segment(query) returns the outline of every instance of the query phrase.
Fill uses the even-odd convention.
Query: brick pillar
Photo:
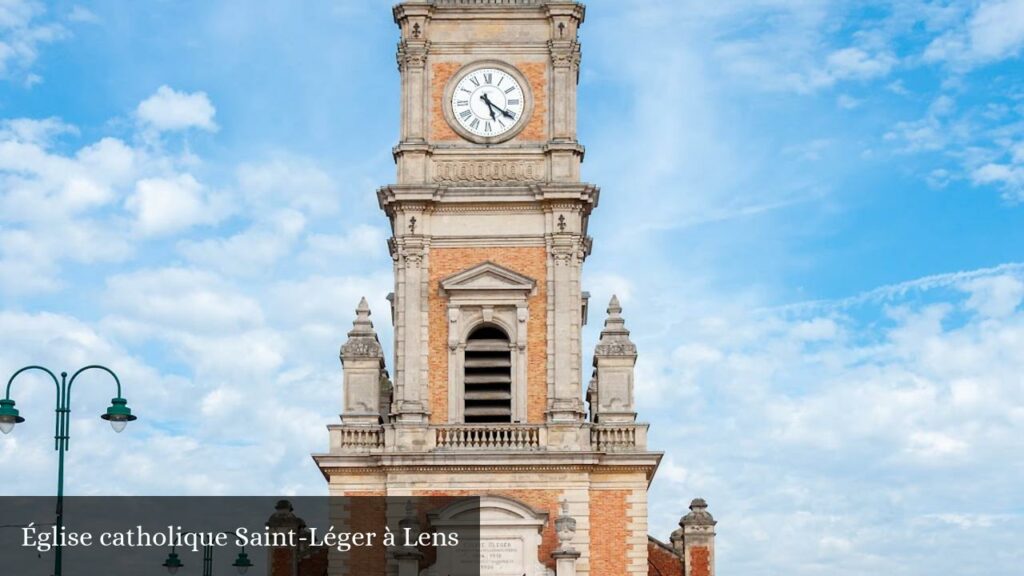
[[[297,539],[306,527],[305,522],[294,514],[291,503],[287,500],[280,500],[275,507],[275,511],[268,520],[266,524],[268,530],[272,533],[293,533]],[[274,547],[268,549],[268,576],[298,576],[298,559],[299,549],[295,547]]]
[[[692,501],[690,505],[690,512],[680,519],[680,527],[671,536],[672,548],[683,558],[684,566],[684,576],[715,576],[715,551],[714,547],[715,529],[717,522],[707,510],[707,504],[704,499],[698,498]]]

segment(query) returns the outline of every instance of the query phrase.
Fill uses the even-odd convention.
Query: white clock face
[[[451,104],[454,120],[466,131],[479,137],[498,137],[510,131],[520,123],[525,106],[525,95],[518,81],[506,72],[495,68],[480,68],[467,73],[458,81],[453,92]]]

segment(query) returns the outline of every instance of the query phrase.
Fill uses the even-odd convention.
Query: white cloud
[[[237,170],[238,186],[247,202],[254,210],[263,210],[268,207],[279,206],[283,203],[308,215],[319,217],[333,214],[338,210],[340,192],[332,177],[309,159],[283,155],[261,163],[243,163]]]
[[[870,79],[887,75],[897,63],[897,59],[890,54],[881,53],[871,54],[859,47],[849,47],[832,52],[826,59],[826,69],[831,79],[836,81],[847,79]]]
[[[1008,274],[990,277],[983,277],[966,282],[961,285],[961,289],[971,294],[965,305],[986,317],[1007,317],[1015,313],[1024,298],[1024,281]]]
[[[77,128],[64,122],[56,116],[40,120],[27,118],[5,119],[0,124],[0,139],[14,141],[47,147],[58,137],[64,134],[78,134]]]
[[[80,5],[74,5],[68,15],[68,20],[73,22],[94,23],[100,22],[100,18],[96,14],[85,7]]]
[[[842,109],[849,110],[855,109],[859,107],[863,104],[863,100],[858,99],[846,94],[842,94],[837,97],[836,102],[837,106]]]
[[[195,128],[215,132],[218,128],[213,119],[216,112],[214,107],[205,92],[186,93],[176,91],[164,84],[151,96],[139,104],[136,110],[136,115],[142,123],[159,131],[173,131]]]
[[[953,141],[962,136],[963,128],[954,125],[950,117],[956,106],[955,100],[948,95],[942,94],[932,100],[924,117],[918,120],[898,122],[892,129],[883,136],[886,141],[902,143],[901,152],[933,151],[945,148]]]
[[[971,524],[972,533],[934,533],[914,524],[920,516],[951,518],[974,511],[972,504],[990,497],[1018,502],[1015,472],[999,475],[1006,454],[1024,449],[1024,388],[1020,387],[1024,358],[1019,352],[1024,342],[1024,275],[1019,266],[1009,266],[921,279],[899,288],[885,287],[856,298],[856,312],[847,303],[753,314],[723,306],[686,308],[688,316],[661,313],[664,331],[645,323],[645,330],[634,329],[644,366],[638,384],[645,420],[652,420],[652,445],[667,447],[666,462],[685,464],[686,475],[672,466],[653,483],[651,500],[668,504],[679,494],[707,496],[721,524],[732,526],[730,566],[781,567],[810,541],[820,541],[820,560],[830,573],[857,574],[871,571],[873,559],[851,552],[898,541],[902,555],[916,548],[899,534],[945,542],[955,556],[992,537],[983,522]],[[652,535],[665,537],[673,528],[681,508],[673,514],[652,510]],[[690,472],[705,466],[717,481],[699,488]],[[760,526],[780,526],[775,515],[784,514],[787,528],[762,539]],[[793,568],[800,574],[819,574],[810,561]],[[886,523],[864,509],[885,509]],[[758,493],[757,503],[742,502],[750,493]],[[637,299],[650,297],[642,285]],[[662,382],[651,390],[652,377]],[[924,304],[939,297],[940,305]]]
[[[971,181],[978,185],[997,185],[1002,188],[1007,199],[1019,201],[1024,201],[1024,165],[1017,165],[993,163],[988,163],[974,170],[971,174]]]
[[[215,224],[225,217],[229,211],[227,199],[221,195],[212,193],[203,186],[190,174],[182,174],[172,178],[150,178],[139,180],[136,184],[134,194],[126,200],[124,207],[134,214],[138,231],[144,235],[162,235],[178,232],[198,225]]]
[[[1024,0],[992,0],[980,3],[964,27],[946,33],[933,40],[925,50],[924,57],[926,61],[946,61],[958,68],[967,69],[987,63],[1018,56],[1024,44]]]
[[[306,220],[303,214],[287,209],[271,215],[239,233],[226,238],[219,237],[202,240],[184,240],[180,242],[178,248],[191,262],[205,268],[218,270],[225,274],[243,276],[262,275],[272,272],[274,265],[288,254],[304,229]]]
[[[38,83],[42,78],[29,71],[38,57],[41,46],[55,42],[67,37],[68,33],[61,25],[53,22],[39,22],[46,12],[42,4],[28,0],[4,0],[0,5],[0,79],[5,78],[9,79],[23,77],[26,84]]]
[[[134,321],[158,328],[194,332],[231,333],[260,326],[263,322],[263,313],[258,302],[246,296],[211,272],[180,268],[164,268],[114,275],[107,279],[107,302],[112,309]]]
[[[319,265],[328,265],[332,262],[336,262],[341,258],[382,258],[387,256],[386,232],[382,228],[364,224],[360,224],[349,229],[343,234],[326,234],[320,233],[310,234],[306,240],[306,248],[300,257],[310,262]]]

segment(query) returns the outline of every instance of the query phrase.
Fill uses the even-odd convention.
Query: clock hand
[[[515,116],[508,111],[497,106],[491,102],[485,93],[481,95],[481,99],[491,108],[492,120],[494,117],[494,111],[495,109],[508,119],[515,120]]]
[[[485,93],[481,94],[481,99],[488,105],[489,109],[489,113],[492,119],[492,120],[496,120],[495,110],[496,106],[491,102]]]
[[[510,112],[506,110],[503,110],[493,103],[487,96],[485,93],[480,95],[490,108],[494,109],[503,114],[501,115],[510,120],[515,120],[515,116]],[[494,114],[494,112],[491,113]]]

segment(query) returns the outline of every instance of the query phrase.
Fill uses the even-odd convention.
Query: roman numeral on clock
[[[464,121],[469,120],[469,119],[472,115],[471,111],[467,109],[460,112],[460,116]]]
[[[460,107],[467,106],[469,105],[469,101],[467,100],[456,100],[456,105]]]
[[[504,91],[507,94],[509,94],[516,90],[516,88],[517,87],[514,86],[510,87]]]
[[[492,127],[490,122],[485,122],[485,126],[484,129],[486,132],[490,132],[492,131]]]
[[[480,82],[475,76],[471,76],[469,79],[474,85],[475,86],[479,87],[480,86]]]
[[[517,106],[521,103],[519,99],[509,99],[506,103],[510,106]]]
[[[491,73],[484,73],[484,82],[487,84],[491,84],[493,79],[493,74]]]
[[[474,119],[470,124],[470,128],[475,129],[479,126],[480,122],[480,120],[478,119]]]

